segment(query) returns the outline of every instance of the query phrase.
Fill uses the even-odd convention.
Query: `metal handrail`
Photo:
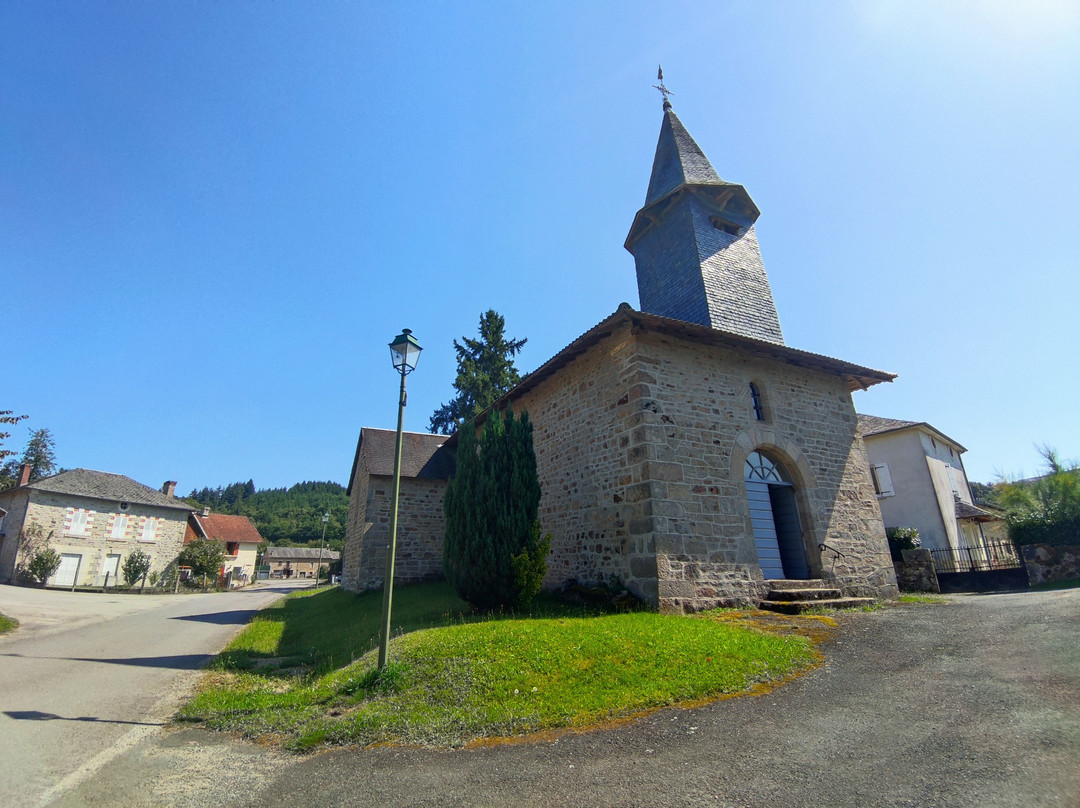
[[[818,544],[818,548],[820,552],[830,551],[834,554],[832,560],[838,560],[844,557],[843,553],[837,549],[823,542]]]

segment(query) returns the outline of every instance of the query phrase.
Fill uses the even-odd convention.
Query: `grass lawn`
[[[939,595],[928,593],[902,593],[897,600],[902,603],[917,603],[940,604],[944,604],[949,602],[948,598]]]
[[[379,591],[358,596],[336,589],[296,593],[260,613],[212,665],[196,697],[180,712],[179,719],[275,741],[294,750],[326,744],[398,743],[455,746],[483,739],[595,724],[663,706],[718,697],[789,677],[814,665],[819,657],[807,637],[776,630],[760,631],[724,614],[677,617],[645,612],[604,614],[541,597],[528,615],[476,615],[443,583],[394,589],[394,637],[388,665],[381,675],[374,669],[382,598]]]
[[[13,630],[18,627],[19,623],[16,619],[0,614],[0,634],[3,634]]]
[[[1043,591],[1063,589],[1074,588],[1080,587],[1080,578],[1070,579],[1040,584],[1034,585],[1030,587],[1031,591]]]

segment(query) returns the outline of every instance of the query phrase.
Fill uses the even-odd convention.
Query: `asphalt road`
[[[156,737],[198,678],[199,670],[257,610],[280,597],[290,584],[237,592],[202,595],[134,595],[75,593],[0,586],[0,612],[21,620],[18,631],[0,638],[0,804],[10,808],[43,804],[72,789],[118,755],[145,740]]]
[[[944,605],[907,605],[842,616],[835,638],[823,647],[826,663],[806,676],[759,697],[731,699],[693,710],[665,710],[617,728],[459,751],[390,748],[333,750],[309,757],[291,756],[223,735],[190,729],[154,729],[80,782],[55,793],[55,806],[288,806],[583,806],[720,806],[764,808],[861,808],[887,806],[1076,808],[1080,795],[1080,589],[1057,592],[954,596]]]

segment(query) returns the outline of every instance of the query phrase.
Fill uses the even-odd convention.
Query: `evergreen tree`
[[[532,441],[532,426],[525,412],[517,419],[508,408],[504,413],[490,413],[479,441],[471,425],[459,431],[456,471],[448,486],[444,501],[446,528],[444,543],[444,572],[459,596],[477,608],[488,609],[503,606],[523,606],[535,596],[546,569],[546,557],[550,544],[550,536],[541,537],[537,518],[540,490]]]
[[[492,309],[480,316],[479,339],[463,338],[463,345],[454,340],[458,369],[453,386],[456,391],[455,398],[437,409],[430,419],[430,430],[435,433],[452,434],[467,420],[472,419],[518,383],[521,378],[512,361],[526,343],[527,339],[513,340],[505,336],[505,319]]]
[[[31,465],[30,481],[33,482],[57,473],[58,469],[56,463],[55,450],[55,442],[48,427],[31,432],[30,438],[20,461],[20,466],[27,464]]]
[[[348,494],[344,487],[334,482],[302,482],[286,488],[256,490],[253,479],[223,487],[193,489],[187,499],[195,508],[210,507],[213,512],[248,516],[267,542],[276,546],[319,545],[322,533],[321,514],[329,512],[331,517],[326,527],[326,544],[330,549],[343,550],[348,510]]]
[[[18,465],[16,461],[10,461],[0,465],[0,491],[13,486],[18,482]],[[12,410],[0,411],[0,424],[14,425],[29,416],[14,416]],[[0,461],[17,453],[12,450],[3,449],[3,440],[10,437],[10,433],[6,431],[0,431]]]

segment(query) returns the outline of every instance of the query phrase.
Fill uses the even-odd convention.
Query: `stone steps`
[[[770,580],[767,598],[759,603],[759,608],[789,615],[804,613],[815,609],[828,608],[838,609],[863,607],[875,601],[871,598],[843,597],[839,589],[828,586],[820,578],[810,580]]]

